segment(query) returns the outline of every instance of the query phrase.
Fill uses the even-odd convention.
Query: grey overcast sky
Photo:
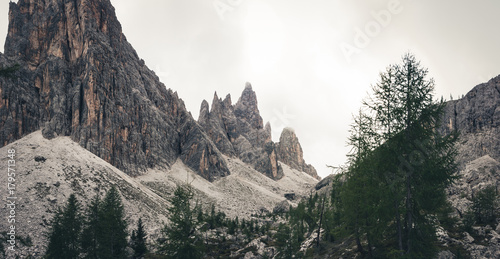
[[[303,147],[305,161],[314,165],[322,178],[332,172],[325,165],[343,165],[349,149],[346,145],[352,114],[356,113],[373,84],[377,82],[379,73],[391,64],[398,63],[405,52],[413,52],[436,82],[435,98],[456,98],[466,93],[476,85],[500,74],[500,1],[494,0],[467,1],[463,0],[374,0],[368,1],[352,0],[163,0],[112,0],[126,37],[149,67],[155,71],[167,87],[177,91],[197,120],[201,103],[204,98],[211,103],[215,90],[221,98],[231,93],[233,103],[237,101],[248,80],[257,94],[260,111],[264,121],[270,121],[273,129],[273,140],[278,141],[282,127],[293,127]],[[6,36],[8,17],[8,1],[1,1],[0,33]],[[1,47],[6,37],[1,36]]]

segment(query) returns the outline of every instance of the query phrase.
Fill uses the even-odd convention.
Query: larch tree
[[[349,143],[353,148],[347,173],[347,180],[343,188],[344,218],[358,241],[358,249],[363,252],[360,241],[362,237],[367,241],[370,254],[372,241],[376,239],[396,237],[394,252],[411,257],[428,256],[432,254],[435,240],[435,229],[433,215],[446,204],[444,189],[453,181],[456,170],[454,144],[456,140],[456,134],[441,136],[436,131],[444,106],[443,102],[438,103],[433,101],[434,80],[427,78],[428,70],[422,67],[412,54],[405,54],[401,64],[391,65],[380,76],[380,80],[373,88],[373,94],[364,104],[364,111],[356,118]]]

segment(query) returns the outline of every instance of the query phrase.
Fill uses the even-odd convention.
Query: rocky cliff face
[[[244,162],[253,166],[253,168],[271,178],[276,180],[283,177],[283,170],[279,164],[276,149],[276,145],[272,142],[270,126],[263,127],[263,120],[258,109],[258,104],[256,95],[252,88],[251,84],[247,83],[243,92],[237,103],[233,105],[229,94],[223,101],[215,94],[210,111],[206,101],[202,102],[198,121],[202,126],[221,152],[229,156],[239,158]]]
[[[499,139],[500,133],[500,75],[486,83],[480,84],[474,88],[462,98],[458,100],[448,102],[445,108],[445,112],[443,118],[443,124],[440,131],[444,133],[448,133],[453,130],[460,131],[460,139],[458,147],[459,151],[459,155],[458,160],[462,169],[468,162],[487,155],[500,162],[500,143]]]
[[[495,186],[498,191],[500,187],[500,134],[500,75],[486,82],[475,87],[461,99],[448,102],[443,117],[443,124],[439,131],[445,134],[457,129],[460,134],[457,146],[458,153],[457,160],[459,165],[458,180],[448,188],[448,199],[455,210],[454,215],[459,218],[463,218],[466,212],[470,210],[472,197],[479,191],[489,186]],[[490,226],[474,226],[472,231],[462,233],[463,238],[459,239],[450,236],[444,231],[438,231],[438,237],[445,246],[461,246],[470,254],[471,258],[498,258],[500,254],[500,223],[494,231]],[[447,258],[455,258],[450,251],[444,251],[449,254]]]
[[[208,102],[204,100],[201,105],[198,122],[202,126],[221,152],[231,157],[236,157],[240,159],[244,162],[251,165],[258,171],[268,176],[273,179],[279,179],[283,176],[282,169],[278,162],[282,162],[292,168],[306,173],[317,179],[321,178],[317,174],[314,167],[305,163],[301,146],[297,137],[292,129],[284,129],[279,143],[273,143],[271,133],[271,127],[269,123],[264,126],[258,107],[257,97],[250,83],[246,83],[245,88],[237,103],[233,105],[231,100],[231,96],[227,95],[224,100],[220,99],[216,93],[215,93],[210,110]]]
[[[319,180],[320,180],[316,170],[312,165],[308,164],[304,161],[302,148],[296,135],[292,128],[286,128],[281,132],[280,140],[278,146],[278,159],[282,162],[288,165],[292,168],[302,171],[310,175]]]
[[[188,112],[176,93],[166,88],[138,56],[123,34],[110,0],[19,0],[17,4],[10,2],[8,35],[5,46],[5,54],[0,54],[0,65],[5,66],[20,64],[20,68],[12,78],[0,78],[0,147],[43,127],[43,135],[49,139],[59,135],[69,136],[85,148],[131,175],[136,175],[152,167],[170,166],[179,157],[188,165],[206,179],[212,180],[230,174],[226,163],[218,149]]]

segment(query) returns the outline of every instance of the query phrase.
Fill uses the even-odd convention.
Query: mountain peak
[[[319,180],[320,178],[317,173],[316,169],[312,165],[306,164],[306,163],[303,157],[303,151],[298,138],[295,133],[294,129],[287,127],[282,131],[278,145],[278,159],[292,168],[302,171],[306,173]]]
[[[166,88],[138,56],[123,34],[114,9],[109,0],[80,0],[76,1],[58,0],[20,0],[17,4],[10,3],[9,28],[4,55],[0,54],[0,64],[19,63],[21,67],[17,73],[18,81],[0,78],[0,92],[9,94],[9,102],[0,102],[0,120],[4,122],[0,127],[0,145],[4,145],[42,128],[43,137],[68,136],[88,150],[129,174],[138,175],[153,167],[170,167],[178,158],[206,179],[212,180],[230,173],[223,156],[186,109],[184,104],[177,94]]]
[[[237,117],[242,119],[249,123],[253,127],[259,129],[263,129],[263,121],[258,108],[258,103],[256,93],[252,89],[251,83],[246,83],[245,88],[243,91],[241,96],[235,106],[235,114]]]

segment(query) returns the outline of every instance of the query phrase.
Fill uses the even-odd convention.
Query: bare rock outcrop
[[[489,186],[500,188],[500,142],[498,136],[500,136],[500,75],[485,83],[480,84],[467,93],[464,97],[458,100],[450,101],[446,104],[442,124],[438,131],[444,135],[454,130],[459,131],[459,139],[456,146],[458,153],[456,160],[459,166],[458,178],[453,185],[448,188],[448,199],[455,210],[454,215],[461,220],[470,209],[472,204],[471,200],[477,192]],[[463,232],[463,238],[457,239],[450,237],[444,232],[438,237],[447,246],[451,245],[463,247],[469,253],[472,258],[499,258],[500,252],[499,231],[484,229],[492,226],[474,226],[472,232]],[[471,235],[481,239],[476,240]]]
[[[0,54],[0,66],[19,64],[20,68],[12,78],[0,78],[0,147],[41,128],[45,137],[50,138],[60,135],[69,136],[83,147],[131,175],[137,175],[152,167],[170,166],[178,157],[204,177],[211,180],[229,174],[226,163],[217,148],[186,109],[182,101],[175,92],[166,88],[140,58],[126,39],[109,0],[85,0],[67,1],[20,0],[16,3],[10,2],[8,35],[5,46],[5,54]]]
[[[500,141],[497,139],[500,134],[500,75],[486,82],[475,87],[462,98],[458,100],[450,101],[446,105],[440,132],[447,133],[456,130],[461,133],[458,147],[459,154],[458,159],[462,170],[467,163],[483,156],[488,155],[495,160],[500,161]]]
[[[221,152],[231,157],[236,157],[248,164],[253,166],[253,168],[271,178],[276,180],[283,178],[283,171],[278,162],[278,158],[275,143],[272,143],[270,125],[263,126],[263,121],[259,111],[256,93],[254,92],[250,83],[246,83],[245,88],[237,103],[233,105],[231,100],[231,96],[227,95],[223,101],[215,92],[210,111],[208,102],[202,101],[198,122],[204,129]]]
[[[289,128],[286,128],[282,131],[278,145],[278,159],[282,162],[290,166],[290,167],[306,173],[319,180],[321,180],[317,173],[316,169],[311,165],[306,163],[303,157],[303,151],[299,141],[293,129]]]

